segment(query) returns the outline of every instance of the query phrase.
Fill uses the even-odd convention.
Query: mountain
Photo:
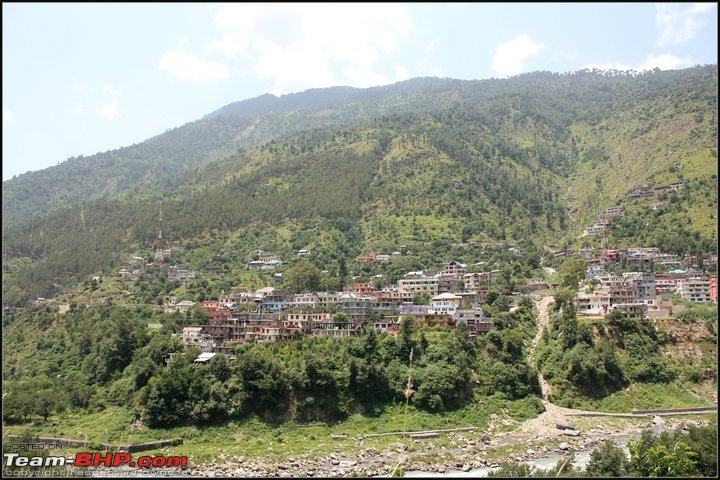
[[[617,244],[646,240],[665,243],[674,251],[717,254],[717,227],[706,218],[717,211],[717,67],[713,65],[677,71],[609,74],[584,71],[571,74],[533,73],[502,80],[466,81],[424,78],[368,89],[338,87],[276,97],[269,95],[231,104],[198,120],[133,146],[87,157],[70,159],[54,168],[22,175],[3,183],[3,294],[49,295],[82,281],[90,273],[111,273],[129,255],[151,256],[158,226],[156,218],[159,201],[163,197],[166,240],[184,251],[173,259],[193,268],[221,268],[231,276],[258,247],[291,256],[299,248],[313,248],[317,265],[336,274],[357,255],[374,250],[412,249],[418,269],[450,256],[473,257],[462,244],[499,241],[521,245],[529,251],[547,244],[570,246],[604,209],[619,204],[627,207],[623,227],[610,239]],[[644,186],[661,186],[682,180],[688,187],[669,209],[644,217],[652,207],[628,200],[629,193]],[[672,220],[677,214],[689,220],[680,224]]]
[[[431,108],[432,103],[406,101],[405,96],[448,90],[462,81],[436,79],[416,79],[391,86],[365,89],[342,87],[319,89],[276,97],[269,94],[228,105],[200,119],[131,146],[89,156],[72,157],[60,164],[42,171],[23,174],[3,183],[3,228],[54,210],[101,198],[131,198],[151,191],[161,193],[181,185],[191,170],[226,157],[246,148],[252,148],[305,129],[344,124],[352,126],[390,111],[416,111]]]

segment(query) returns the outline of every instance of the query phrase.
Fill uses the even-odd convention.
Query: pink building
[[[717,304],[718,299],[717,292],[717,275],[709,275],[708,278],[710,290],[710,298],[712,302]]]

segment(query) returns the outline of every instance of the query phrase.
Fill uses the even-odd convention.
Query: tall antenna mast
[[[159,231],[156,243],[156,249],[154,259],[156,263],[162,265],[164,261],[163,239],[162,234],[162,230],[164,222],[162,211],[162,200],[160,201],[159,218]]]

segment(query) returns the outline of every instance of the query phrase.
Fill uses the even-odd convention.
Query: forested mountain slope
[[[584,72],[568,75],[533,73],[506,80],[467,81],[418,79],[373,89],[326,88],[278,98],[268,96],[229,105],[198,121],[126,149],[67,162],[60,166],[3,183],[3,228],[3,291],[13,287],[31,296],[48,295],[93,273],[110,272],[129,254],[151,255],[154,243],[158,202],[163,196],[167,239],[191,251],[202,244],[204,254],[186,257],[207,265],[204,257],[234,259],[239,265],[246,254],[271,243],[290,251],[312,245],[330,270],[368,250],[407,247],[422,258],[449,254],[457,243],[503,241],[537,246],[572,242],[601,210],[617,203],[638,186],[685,180],[694,196],[677,205],[691,220],[684,225],[695,248],[715,249],[717,232],[701,213],[717,196],[717,67],[708,66],[679,71],[651,72],[639,76]],[[37,214],[52,201],[62,207],[41,217]],[[654,225],[645,225],[645,238],[652,242]]]

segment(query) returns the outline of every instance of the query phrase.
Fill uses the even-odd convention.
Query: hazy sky
[[[717,4],[566,4],[407,3],[399,4],[158,4],[124,3],[80,4],[2,3],[3,40],[3,181],[24,172],[56,165],[71,156],[88,155],[130,145],[199,118],[227,104],[266,93],[281,94],[337,85],[364,87],[387,84],[414,77],[433,76],[466,79],[502,78],[529,71],[571,72],[584,68],[651,69],[675,69],[717,62]]]

